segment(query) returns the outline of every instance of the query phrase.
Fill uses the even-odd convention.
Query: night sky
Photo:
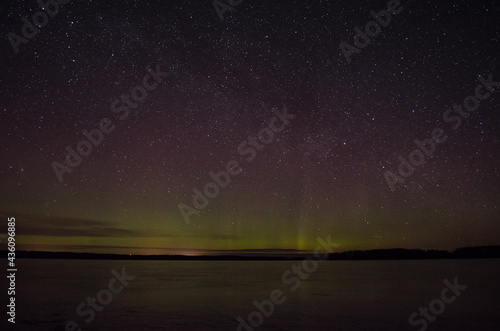
[[[31,24],[40,7],[35,1],[5,1],[0,8],[1,53],[0,162],[0,213],[5,234],[8,217],[16,217],[17,249],[144,254],[203,254],[239,250],[311,250],[317,246],[316,238],[330,236],[339,251],[391,247],[453,250],[457,247],[500,244],[500,188],[499,23],[500,5],[486,1],[401,1],[383,27],[356,41],[361,46],[347,58],[340,46],[352,50],[357,29],[376,19],[369,12],[388,9],[385,1],[244,1],[220,17],[211,1],[73,1],[46,9],[54,15],[37,32],[25,31],[30,38],[22,37],[23,17]],[[193,206],[193,189],[203,191],[206,184],[214,181],[208,173],[227,172],[230,164],[235,173],[203,209]],[[398,165],[419,147],[414,141],[432,139],[434,129],[442,142],[427,143],[429,155],[414,152],[414,161],[419,162],[418,154],[426,160],[411,173]],[[94,133],[95,146],[85,141],[84,131]],[[79,147],[86,156],[65,158]],[[484,99],[474,106],[476,89]],[[392,191],[387,178],[397,179]],[[185,218],[181,210],[194,212]]]

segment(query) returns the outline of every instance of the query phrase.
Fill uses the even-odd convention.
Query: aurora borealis
[[[458,247],[499,244],[500,137],[499,86],[484,87],[480,93],[492,93],[476,110],[461,116],[461,125],[454,130],[442,115],[474,92],[482,77],[500,83],[498,6],[487,1],[399,2],[402,9],[348,64],[340,43],[354,45],[353,36],[375,17],[369,12],[387,8],[386,2],[315,1],[285,1],[259,2],[244,0],[221,20],[210,1],[125,1],[120,2],[68,1],[16,54],[7,35],[12,32],[22,36],[23,17],[30,19],[40,8],[35,1],[2,4],[0,29],[4,35],[1,54],[0,163],[0,214],[5,232],[8,217],[15,217],[18,250],[33,250],[149,254],[197,254],[241,250],[313,250],[318,236],[328,237],[340,245],[337,250],[384,248],[454,249]],[[392,192],[384,176],[388,170],[398,175],[399,156],[406,157],[417,148],[414,141],[431,138],[434,128],[441,128],[448,137]],[[202,192],[206,184],[215,180],[210,174],[239,169],[203,209],[193,205],[193,188]],[[75,167],[66,165],[67,146],[76,153],[80,140],[91,141],[79,149],[86,154]],[[284,109],[295,117],[287,124],[276,120],[274,130],[269,122]],[[178,206],[182,203],[197,210],[187,223]],[[53,161],[72,170],[58,177]]]

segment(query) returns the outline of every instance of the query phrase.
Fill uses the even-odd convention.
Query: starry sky
[[[35,1],[8,1],[1,3],[0,132],[0,214],[5,234],[7,217],[16,217],[17,249],[59,251],[148,254],[210,254],[243,250],[306,252],[317,247],[316,237],[331,237],[340,250],[394,248],[451,249],[466,246],[499,244],[500,87],[493,85],[490,95],[455,128],[442,115],[475,91],[479,76],[500,82],[498,5],[489,1],[400,1],[399,10],[367,46],[350,55],[349,62],[340,46],[343,42],[354,48],[355,27],[362,29],[375,18],[369,13],[389,8],[386,1],[262,1],[244,0],[220,16],[211,1],[73,1],[46,9],[53,13],[35,35],[22,36],[23,16],[31,23],[40,8]],[[448,139],[435,145],[435,151],[392,191],[384,174],[398,174],[399,156],[406,158],[416,147],[414,140],[430,139],[435,128],[441,128]],[[193,188],[201,191],[212,179],[208,173],[226,171],[229,161],[237,161],[241,171],[200,211],[193,206]],[[98,129],[104,118],[106,130],[99,145],[82,145],[84,156],[76,167],[67,167],[67,146],[74,151],[87,132]],[[262,137],[266,144],[254,140],[283,111],[292,117],[281,131]],[[196,211],[187,222],[179,207],[182,203]],[[241,155],[241,144],[248,148],[253,138],[255,156]],[[53,165],[55,161],[70,170],[58,178]],[[10,32],[19,37],[16,48],[9,38]],[[133,90],[141,101],[126,101]],[[155,88],[140,90],[145,82]]]

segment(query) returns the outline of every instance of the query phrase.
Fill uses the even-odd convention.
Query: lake
[[[63,330],[70,320],[84,330],[236,330],[238,326],[237,318],[241,317],[246,322],[239,330],[378,330],[422,330],[425,322],[427,330],[500,330],[500,290],[499,283],[500,259],[464,260],[362,261],[318,261],[316,265],[307,265],[299,273],[293,272],[292,265],[302,266],[302,261],[119,261],[18,259],[16,281],[16,324],[6,323],[5,312],[1,329],[30,330]],[[431,322],[421,314],[414,319],[415,326],[409,324],[409,316],[421,307],[427,309]],[[459,287],[457,296],[443,283],[447,279],[452,284],[456,277]],[[87,297],[97,297],[102,301],[93,308],[87,302]],[[254,300],[262,304],[263,313],[257,311]],[[127,276],[135,279],[123,280],[123,267]],[[2,284],[3,289],[8,288],[5,278]],[[80,315],[76,310],[81,303]],[[113,268],[120,277],[112,273]]]

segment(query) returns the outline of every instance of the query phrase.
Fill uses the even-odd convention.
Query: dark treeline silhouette
[[[340,252],[342,253],[333,253],[329,255],[329,260],[395,260],[418,259],[446,259],[453,258],[453,254],[447,251],[435,250],[407,249],[395,248],[397,249],[381,249],[360,251],[362,250]]]
[[[441,250],[402,249],[398,248],[394,249],[384,249],[348,251],[339,253],[330,253],[328,259],[331,260],[403,260],[426,259],[464,259],[487,258],[500,258],[500,246],[480,246],[476,247],[471,247],[459,248],[452,252]]]
[[[440,250],[404,249],[399,248],[391,249],[359,250],[334,253],[329,254],[327,260],[404,260],[427,259],[466,259],[489,258],[500,258],[500,246],[479,246],[475,247],[469,247],[459,248],[452,252]],[[81,259],[104,260],[213,260],[244,261],[261,260],[301,260],[311,255],[304,254],[301,256],[285,257],[273,256],[244,256],[240,255],[198,256],[174,255],[132,255],[110,254],[84,253],[60,252],[30,251],[16,251],[16,258],[51,259]],[[8,251],[2,250],[1,256],[7,257]]]
[[[63,252],[30,251],[29,251],[16,251],[16,258],[47,259],[81,259],[104,260],[296,260],[302,258],[294,257],[284,257],[262,256],[250,256],[228,255],[223,255],[219,256],[213,255],[196,256],[180,255],[134,255],[112,254],[85,253]],[[1,251],[3,256],[7,257],[7,251]]]
[[[477,247],[470,247],[460,248],[456,249],[453,253],[455,258],[500,258],[500,246],[479,246]]]

